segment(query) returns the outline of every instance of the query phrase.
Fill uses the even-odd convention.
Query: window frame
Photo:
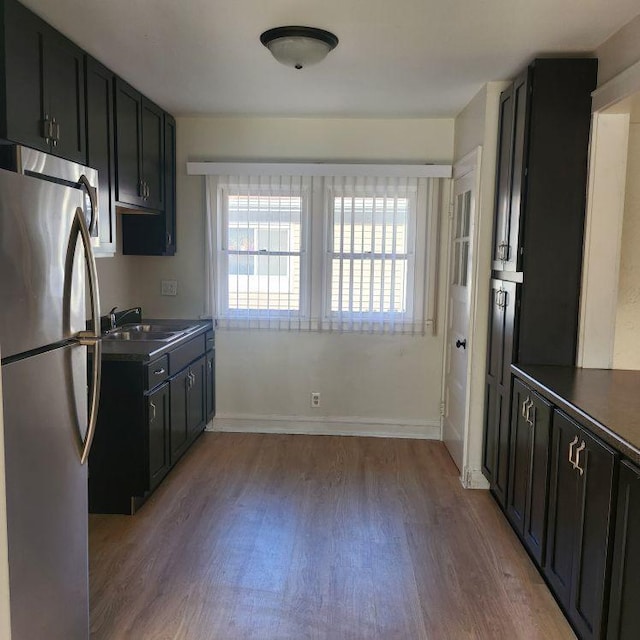
[[[324,189],[325,231],[325,239],[323,275],[322,316],[324,326],[329,328],[337,324],[344,330],[344,325],[351,325],[350,331],[370,330],[374,331],[383,330],[399,325],[413,323],[416,306],[423,304],[422,295],[419,300],[416,291],[416,275],[418,254],[422,248],[422,256],[426,259],[426,243],[418,243],[418,208],[422,199],[421,185],[411,186],[401,190],[395,185],[368,184],[366,182],[349,185],[326,185]],[[335,212],[335,198],[351,198],[378,198],[383,197],[402,198],[406,197],[408,201],[406,229],[406,252],[401,254],[406,261],[407,274],[404,287],[405,305],[404,311],[353,311],[341,312],[332,310],[333,287],[333,260],[350,256],[354,262],[363,254],[346,252],[336,252],[332,250]],[[371,262],[379,255],[383,260],[386,255],[383,251],[381,254],[372,254]]]
[[[217,208],[218,208],[216,241],[217,287],[216,304],[218,317],[237,326],[248,326],[255,322],[278,320],[288,322],[308,320],[310,311],[309,278],[309,218],[311,194],[309,185],[303,180],[298,184],[269,185],[233,180],[220,180],[217,187]],[[252,197],[256,196],[300,198],[300,251],[239,251],[230,253],[228,246],[228,232],[230,228],[229,197],[238,195]],[[236,255],[246,255],[269,258],[274,257],[299,257],[300,262],[299,301],[299,309],[259,309],[255,308],[237,309],[229,308],[229,280],[230,274],[229,257],[232,253]],[[233,227],[239,229],[252,228],[257,232],[260,227]]]

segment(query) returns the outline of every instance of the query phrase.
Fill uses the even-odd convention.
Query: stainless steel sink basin
[[[108,340],[133,341],[168,341],[174,339],[179,336],[182,332],[168,331],[141,331],[117,330],[104,336],[103,339]]]
[[[120,329],[131,332],[147,333],[152,332],[169,332],[176,333],[181,332],[186,332],[197,328],[197,325],[182,323],[152,324],[141,323],[136,324],[124,324]]]

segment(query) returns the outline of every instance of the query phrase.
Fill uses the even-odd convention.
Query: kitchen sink
[[[136,331],[124,330],[117,330],[102,337],[106,340],[137,341],[168,341],[174,339],[182,334],[184,332],[176,331],[144,331],[140,330]]]
[[[131,332],[142,333],[169,332],[175,333],[180,332],[180,333],[189,331],[197,328],[197,325],[182,323],[169,323],[157,324],[138,323],[134,324],[124,324],[115,331],[122,330]]]

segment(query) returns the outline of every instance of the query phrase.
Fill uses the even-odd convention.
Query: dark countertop
[[[202,334],[212,329],[212,320],[158,319],[150,319],[144,318],[142,324],[166,325],[168,330],[172,325],[189,323],[197,326],[198,328],[182,335],[173,340],[165,341],[141,340],[116,340],[102,339],[102,355],[104,360],[120,360],[148,362]]]
[[[573,367],[529,365],[511,365],[513,373],[550,400],[558,407],[577,420],[583,423],[596,435],[637,464],[640,464],[640,371],[597,369],[584,369]]]

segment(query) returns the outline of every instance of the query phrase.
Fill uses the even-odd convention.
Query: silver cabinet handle
[[[165,373],[165,368],[161,368],[153,371],[154,375],[161,375]]]
[[[522,406],[522,414],[523,418],[527,419],[526,411],[528,400],[529,402],[529,397],[528,397],[523,401]]]
[[[152,415],[150,419],[150,422],[154,422],[156,418],[156,405],[152,402],[150,402],[150,407],[152,411]]]
[[[532,427],[534,427],[536,418],[536,409],[532,400],[530,407],[528,408],[533,411],[530,414],[528,411],[527,420],[528,424]]]
[[[50,144],[51,139],[53,134],[52,127],[50,119],[49,114],[44,114],[43,123],[43,136],[47,145]]]
[[[91,240],[82,208],[76,208],[73,233],[79,233],[81,238],[84,251],[85,263],[88,273],[89,291],[93,330],[81,332],[78,337],[80,344],[93,347],[92,393],[91,397],[88,427],[82,446],[80,462],[84,464],[88,458],[94,436],[97,423],[101,381],[101,364],[102,348],[100,324],[98,279],[94,255],[91,246]]]
[[[584,470],[580,465],[580,455],[582,451],[586,448],[586,444],[583,439],[580,445],[576,451],[576,457],[575,468],[579,471],[580,475],[583,475],[584,471]]]
[[[58,142],[59,138],[59,134],[60,128],[54,116],[51,121],[52,143],[53,147],[57,147]]]
[[[573,441],[570,443],[569,448],[569,455],[568,457],[569,461],[575,469],[577,466],[573,459],[573,449],[576,444],[577,444],[579,437],[576,435]]]
[[[172,243],[172,236],[170,232],[166,232],[166,242],[168,248]]]
[[[213,370],[213,362],[210,360],[208,363],[208,369],[211,373]]]

